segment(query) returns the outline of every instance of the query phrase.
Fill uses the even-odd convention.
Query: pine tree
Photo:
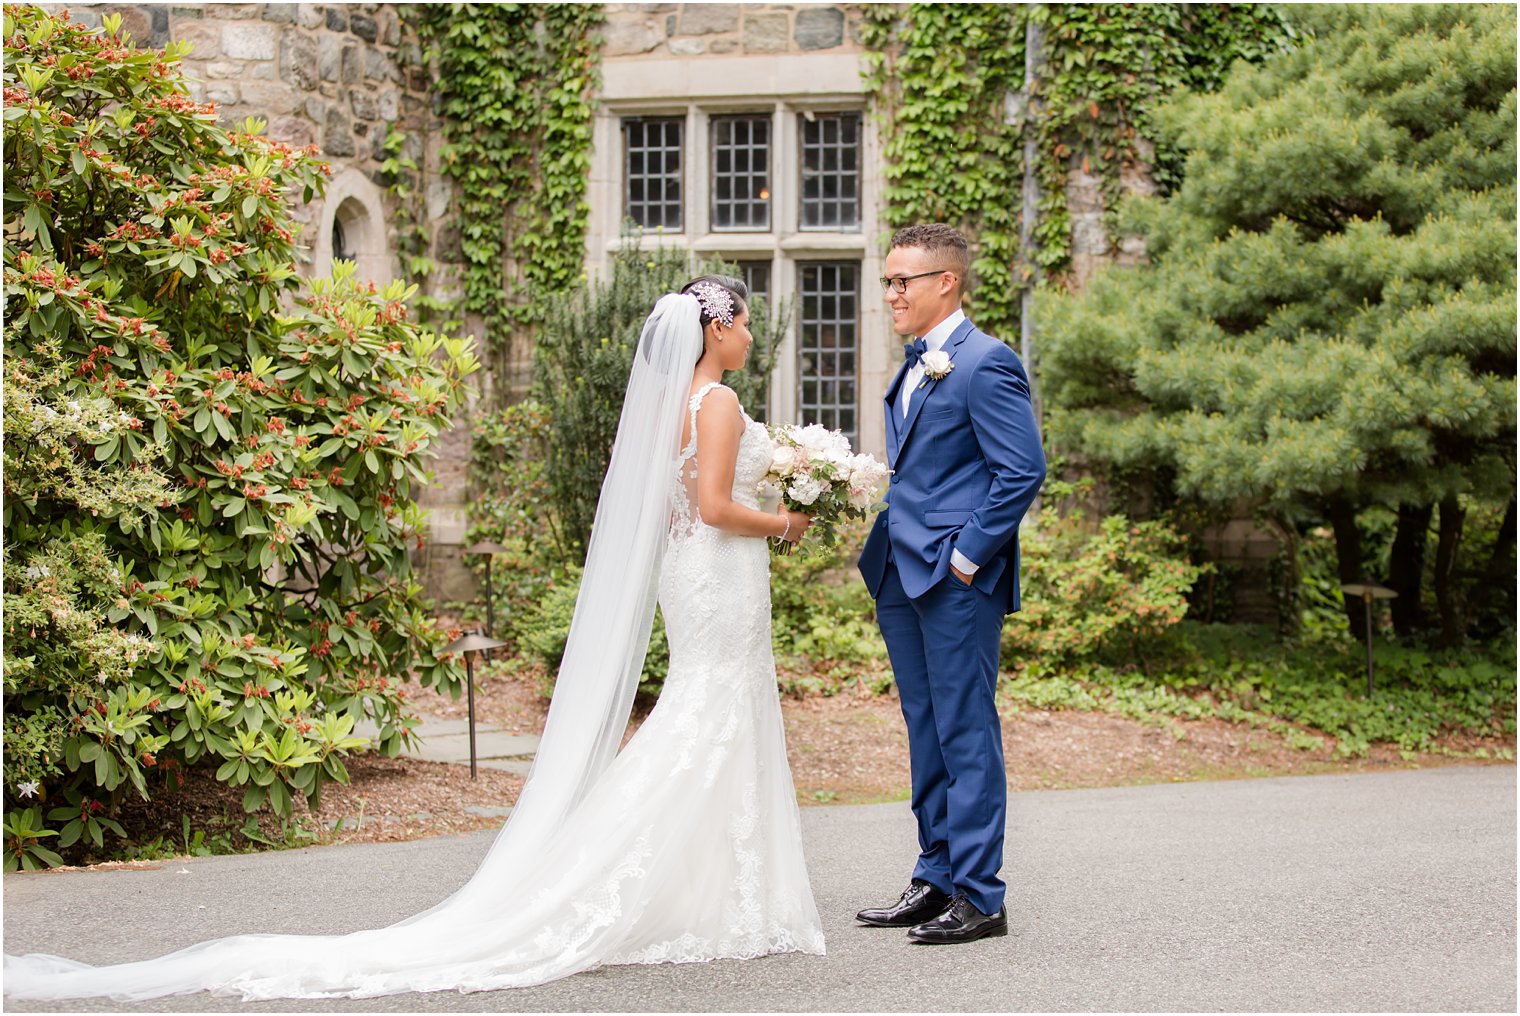
[[[1438,511],[1435,585],[1444,634],[1461,637],[1457,563],[1467,505],[1511,506],[1492,554],[1513,555],[1516,401],[1516,24],[1514,8],[1495,5],[1324,8],[1306,16],[1313,40],[1255,67],[1238,64],[1217,94],[1180,96],[1158,113],[1164,134],[1186,154],[1183,185],[1169,198],[1136,201],[1125,208],[1124,226],[1146,238],[1151,264],[1106,272],[1084,295],[1048,295],[1042,311],[1042,378],[1053,439],[1099,463],[1166,474],[1179,494],[1226,505],[1247,498],[1283,520],[1328,519],[1334,529],[1343,582],[1362,578],[1358,510],[1385,505],[1400,520],[1388,582],[1399,592],[1394,625],[1405,635],[1419,627],[1425,534]]]

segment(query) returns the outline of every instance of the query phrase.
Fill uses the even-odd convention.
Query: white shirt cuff
[[[967,558],[958,550],[952,550],[952,565],[961,572],[968,575],[974,575],[980,566],[972,562]]]

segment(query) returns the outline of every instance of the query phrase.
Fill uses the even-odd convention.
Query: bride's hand
[[[794,511],[786,509],[784,505],[778,505],[777,514],[787,518],[790,524],[783,538],[788,542],[795,544],[799,542],[812,521],[812,517],[804,512]]]

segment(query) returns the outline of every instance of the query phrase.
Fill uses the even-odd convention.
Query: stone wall
[[[860,17],[850,5],[804,4],[692,4],[607,4],[604,55],[609,58],[656,54],[664,56],[714,56],[797,53],[859,48]]]
[[[383,189],[379,169],[389,125],[407,120],[420,125],[430,115],[427,76],[417,65],[416,43],[402,44],[401,23],[394,4],[345,5],[228,3],[187,5],[149,4],[93,4],[69,9],[74,18],[95,26],[103,14],[121,12],[124,27],[139,44],[159,48],[171,41],[189,42],[193,48],[181,62],[194,99],[217,103],[220,121],[230,125],[252,115],[268,121],[266,135],[301,147],[315,143],[338,176],[352,167]],[[424,154],[416,140],[409,154],[420,160]]]

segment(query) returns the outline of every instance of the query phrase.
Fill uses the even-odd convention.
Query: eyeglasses
[[[895,291],[900,294],[906,292],[908,282],[916,279],[943,274],[946,270],[937,270],[903,277],[883,277],[879,279],[884,293]]]

